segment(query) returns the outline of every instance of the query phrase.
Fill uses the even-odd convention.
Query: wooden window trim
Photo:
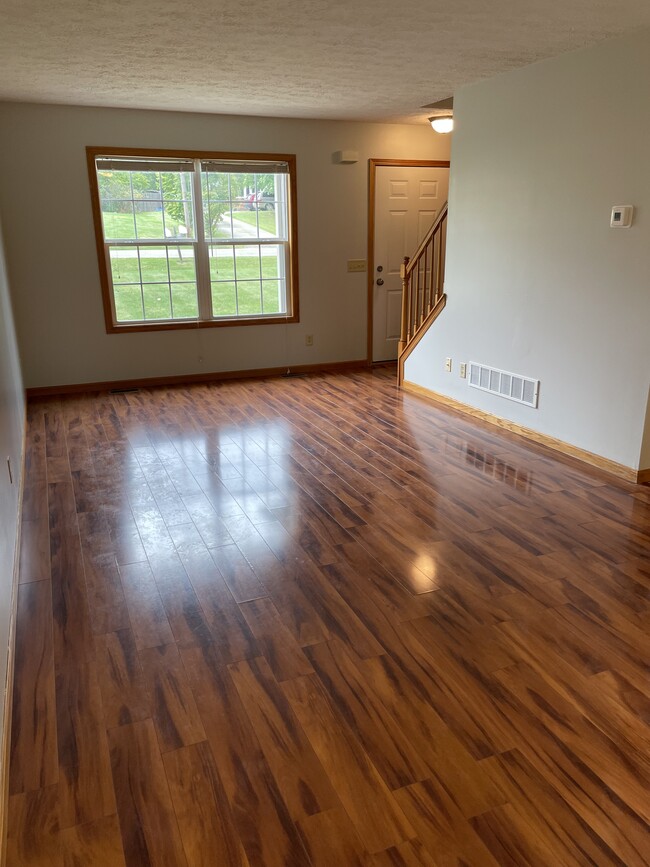
[[[86,153],[96,245],[105,322],[107,333],[132,333],[146,331],[184,330],[202,328],[299,323],[299,296],[296,162],[296,154],[232,152],[86,146]],[[150,322],[116,323],[114,319],[112,283],[107,269],[100,200],[95,161],[97,156],[134,157],[149,157],[212,160],[216,159],[237,160],[282,161],[288,164],[288,195],[287,210],[289,237],[289,281],[288,301],[290,305],[290,314],[213,320],[158,320]]]

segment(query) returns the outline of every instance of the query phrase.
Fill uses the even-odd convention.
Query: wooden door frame
[[[368,234],[367,257],[368,268],[367,285],[367,309],[368,313],[367,328],[367,361],[370,366],[373,362],[374,298],[374,283],[375,279],[374,264],[375,242],[374,244],[376,192],[376,167],[392,166],[405,167],[433,167],[450,168],[450,160],[395,159],[369,158],[368,200]]]

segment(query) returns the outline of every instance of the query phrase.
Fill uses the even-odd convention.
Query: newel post
[[[405,257],[400,267],[400,275],[402,282],[402,301],[401,324],[401,329],[399,345],[398,349],[400,354],[406,346],[408,338],[409,306],[408,292],[409,290],[407,274],[407,267],[409,263],[409,257]]]

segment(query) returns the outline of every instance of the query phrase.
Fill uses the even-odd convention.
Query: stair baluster
[[[421,337],[445,306],[444,279],[447,218],[447,205],[446,202],[436,220],[412,258],[405,257],[400,268],[400,274],[402,282],[402,315],[399,345],[398,372],[398,384],[402,383],[404,372],[404,362]]]

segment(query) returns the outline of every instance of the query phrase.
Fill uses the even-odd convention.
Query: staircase
[[[401,268],[402,290],[402,307],[401,332],[398,350],[398,385],[402,384],[404,377],[404,363],[446,304],[446,296],[443,291],[444,283],[447,219],[448,207],[446,202],[436,220],[412,258],[405,257]]]

